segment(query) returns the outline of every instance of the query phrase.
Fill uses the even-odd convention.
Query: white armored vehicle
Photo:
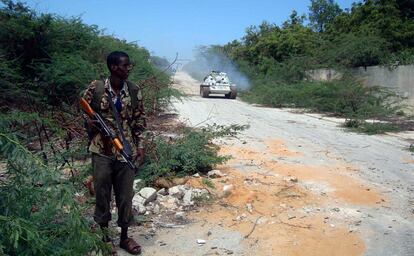
[[[209,97],[210,94],[224,94],[226,98],[233,99],[235,99],[237,95],[237,89],[235,84],[231,84],[229,79],[226,73],[218,71],[212,71],[211,73],[204,78],[204,80],[200,86],[200,95],[203,97]]]

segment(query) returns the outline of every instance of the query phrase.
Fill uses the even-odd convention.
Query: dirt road
[[[414,155],[406,150],[414,134],[381,135],[371,136],[344,131],[340,126],[341,120],[314,115],[297,113],[287,110],[256,107],[237,100],[229,100],[221,97],[201,98],[198,94],[198,83],[183,73],[178,73],[175,78],[177,86],[192,96],[174,103],[174,109],[179,115],[180,120],[191,126],[201,126],[209,124],[247,124],[251,126],[237,139],[220,141],[222,153],[234,156],[226,165],[217,167],[228,176],[212,180],[219,195],[225,185],[232,185],[231,193],[224,193],[218,201],[189,215],[192,223],[182,228],[161,230],[156,237],[156,241],[163,241],[163,247],[156,242],[144,243],[145,255],[363,255],[414,255]],[[206,186],[195,178],[190,181],[195,186]],[[197,245],[196,239],[206,239],[205,245]]]

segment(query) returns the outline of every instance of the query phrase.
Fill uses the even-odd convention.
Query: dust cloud
[[[234,63],[227,57],[221,54],[208,53],[210,54],[199,54],[194,61],[189,62],[183,66],[183,70],[196,79],[202,81],[206,75],[207,75],[212,71],[219,71],[227,73],[232,84],[236,84],[239,90],[248,90],[250,87],[250,82],[247,76],[240,71],[238,69]]]

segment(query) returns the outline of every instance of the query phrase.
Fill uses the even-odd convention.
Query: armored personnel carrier
[[[213,94],[224,94],[225,97],[231,99],[236,99],[237,93],[237,89],[235,84],[231,84],[231,83],[226,73],[218,71],[213,71],[205,77],[201,85],[200,86],[200,95],[205,98],[210,96],[208,95]]]

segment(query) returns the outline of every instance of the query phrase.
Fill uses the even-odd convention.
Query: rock
[[[198,178],[201,176],[199,175],[201,174],[197,173],[193,175],[193,177]]]
[[[179,200],[173,196],[167,195],[168,196],[163,196],[163,197],[158,199],[158,203],[162,209],[163,208],[169,210],[174,210],[178,208]]]
[[[187,191],[186,191],[183,198],[183,206],[190,206],[194,204],[193,200],[192,199],[193,195],[193,191],[192,189]]]
[[[156,187],[165,188],[167,189],[178,185],[182,185],[186,183],[189,179],[189,177],[177,178],[169,179],[163,178],[165,177],[160,177],[155,181],[155,185]]]
[[[185,212],[179,211],[181,212],[176,212],[175,215],[175,219],[180,221],[184,221],[186,219],[186,215]]]
[[[289,176],[283,179],[288,182],[294,182],[294,183],[298,182],[298,178],[294,176]]]
[[[194,205],[194,199],[201,198],[204,196],[206,196],[210,193],[205,189],[190,189],[186,191],[183,197],[183,206],[189,206]]]
[[[132,205],[134,206],[140,204],[144,205],[145,199],[146,198],[144,198],[138,194],[135,194],[132,200]]]
[[[164,196],[168,194],[167,190],[165,188],[161,188],[163,189],[158,190],[157,195],[159,196],[160,195]]]
[[[150,202],[154,201],[156,199],[157,195],[157,191],[153,188],[149,187],[145,187],[139,191],[139,195],[146,199],[145,200],[144,205],[148,204]]]
[[[133,183],[133,189],[135,190],[139,188],[141,186],[143,186],[143,181],[140,179],[135,179]]]
[[[257,225],[261,225],[267,223],[268,222],[267,218],[263,217],[261,219],[260,217],[257,221]]]
[[[209,194],[208,190],[204,189],[192,189],[192,199],[196,198],[197,197],[201,197]]]
[[[261,218],[257,220],[257,225],[259,225],[266,224],[268,221],[269,220],[265,217]]]
[[[182,199],[184,195],[189,188],[188,186],[182,185],[177,185],[179,186],[175,186],[168,189],[168,194],[171,196],[173,196],[178,199]]]
[[[313,208],[309,207],[303,207],[303,211],[308,214],[313,212],[315,210]]]
[[[246,206],[248,212],[251,213],[253,212],[253,207],[251,203],[247,203]]]
[[[225,176],[227,175],[223,174],[220,170],[212,170],[208,172],[207,175],[210,178],[220,178]]]
[[[142,204],[135,204],[134,206],[133,204],[133,209],[136,210],[137,213],[139,214],[143,214],[147,211],[145,206]]]
[[[198,239],[196,240],[197,244],[202,245],[203,245],[207,242],[206,241],[202,239]]]
[[[163,241],[159,241],[159,246],[166,246],[167,244]]]
[[[244,212],[243,214],[236,217],[235,219],[236,221],[240,221],[246,218],[247,216]]]
[[[153,202],[150,202],[150,204],[149,202],[147,206],[146,204],[146,210],[150,212],[152,212],[155,206]]]
[[[153,209],[152,212],[155,214],[159,214],[160,212],[160,206],[157,204],[156,204]]]
[[[231,192],[234,188],[235,187],[231,184],[229,185],[224,185],[223,188],[224,195],[228,195],[232,193]]]

